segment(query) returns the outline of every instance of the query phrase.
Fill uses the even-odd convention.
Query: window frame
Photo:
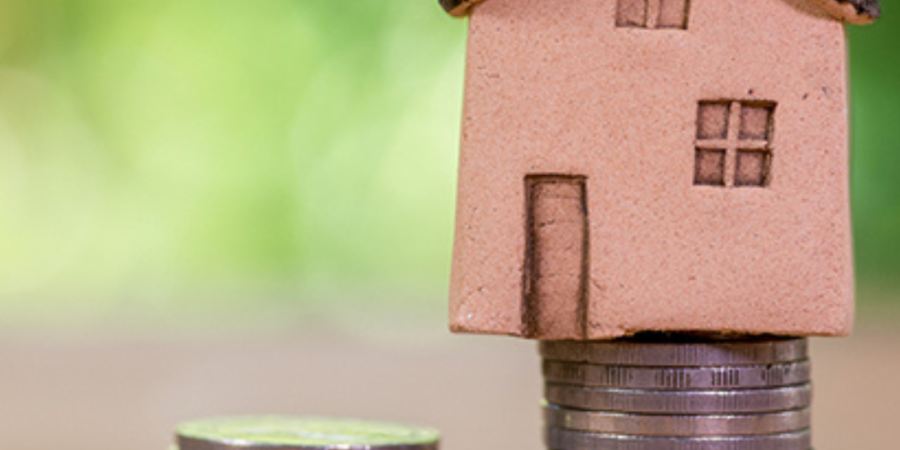
[[[616,5],[616,18],[615,23],[617,28],[631,28],[653,30],[687,30],[689,26],[691,6],[691,0],[617,0]],[[680,23],[666,22],[663,20],[664,10],[664,5],[668,2],[683,2],[683,7],[681,11],[681,18]],[[629,11],[633,13],[639,10],[642,17],[632,16],[627,13]]]
[[[756,100],[708,100],[698,102],[695,148],[694,177],[693,182],[694,186],[705,186],[731,188],[739,188],[754,187],[765,188],[770,186],[772,177],[772,164],[774,149],[775,118],[777,109],[777,102]],[[724,153],[724,158],[721,164],[722,177],[711,177],[703,169],[708,167],[708,157]],[[741,167],[742,156],[752,155],[757,159],[758,175],[750,177],[742,176]],[[707,108],[717,108],[726,107],[724,124],[712,122],[713,133],[710,135],[709,117],[704,117]],[[746,126],[754,120],[749,115],[754,111],[764,111],[765,122],[764,128],[754,133],[746,130]],[[722,125],[722,129],[718,130],[718,125]]]

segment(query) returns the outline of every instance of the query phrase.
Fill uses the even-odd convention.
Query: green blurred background
[[[445,449],[540,448],[540,368],[532,343],[492,337],[450,336],[445,329],[445,304],[451,249],[466,23],[447,17],[433,0],[0,0],[0,362],[0,448],[93,450],[111,448],[154,450],[168,448],[175,423],[200,417],[225,414],[326,414],[430,424],[446,432]],[[886,0],[886,17],[871,27],[850,27],[853,89],[853,190],[861,325],[852,339],[815,339],[817,449],[895,450],[892,425],[900,415],[900,384],[892,382],[900,368],[900,175],[900,11]]]
[[[295,317],[340,307],[375,309],[443,308],[450,260],[466,23],[446,17],[435,1],[243,0],[0,0],[0,306],[2,323],[61,326],[113,321],[154,325],[214,317],[218,321],[269,312],[278,317]],[[895,304],[900,281],[900,16],[887,8],[885,18],[874,26],[850,28],[853,90],[853,197],[860,298],[862,307]]]

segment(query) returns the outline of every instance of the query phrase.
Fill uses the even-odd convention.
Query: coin
[[[177,442],[179,450],[414,450],[437,450],[440,437],[438,432],[433,429],[378,422],[310,417],[263,416],[259,417],[236,417],[201,420],[180,425],[177,432]]]
[[[735,341],[730,340],[681,342],[625,340],[605,341],[542,341],[539,346],[540,352],[544,359],[558,361],[583,362],[608,365],[672,367],[701,366],[758,365],[792,362],[805,359],[807,355],[807,340],[803,338],[787,338],[759,337],[751,340]]]
[[[641,390],[585,387],[548,383],[545,386],[545,398],[551,404],[572,408],[599,411],[671,414],[759,413],[809,408],[811,400],[811,385],[808,383],[800,385],[767,389],[681,391]]]
[[[810,410],[806,409],[759,414],[727,415],[649,415],[573,410],[545,404],[544,413],[546,426],[597,433],[651,436],[687,437],[774,434],[808,429],[810,425]]]
[[[545,380],[558,383],[600,387],[685,390],[690,389],[729,389],[771,387],[793,385],[810,381],[810,364],[808,360],[804,360],[786,363],[750,366],[671,367],[622,366],[618,365],[601,365],[544,360],[543,365],[543,372]]]
[[[583,432],[550,427],[546,431],[545,440],[547,448],[558,450],[762,450],[810,450],[811,440],[809,430],[780,434],[745,436],[709,437],[686,438],[682,437],[654,437],[618,435]]]

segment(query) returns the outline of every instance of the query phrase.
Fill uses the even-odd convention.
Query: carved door
[[[574,339],[583,338],[585,333],[586,297],[586,281],[588,261],[588,232],[585,178],[580,176],[560,175],[537,175],[526,177],[527,235],[525,262],[523,320],[526,336],[541,339]]]

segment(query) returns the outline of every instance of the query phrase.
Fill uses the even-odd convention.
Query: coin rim
[[[758,414],[673,415],[654,415],[599,411],[585,411],[566,408],[544,402],[542,409],[546,426],[571,430],[605,434],[616,434],[650,436],[685,437],[756,435],[767,434],[780,434],[809,429],[811,425],[811,412],[809,408]],[[702,429],[710,426],[713,429]]]
[[[382,445],[348,445],[338,444],[322,446],[286,445],[237,442],[213,441],[182,436],[178,436],[176,449],[179,450],[368,450],[372,449],[383,450],[438,450],[438,442],[433,443],[419,444],[397,445],[393,444],[381,446]]]
[[[646,342],[625,340],[605,341],[541,341],[538,346],[540,355],[547,360],[613,365],[667,367],[704,366],[731,366],[777,364],[802,360],[808,358],[808,338],[780,338],[772,337],[737,341],[728,340],[720,341],[682,343],[664,342]]]
[[[629,413],[682,414],[720,414],[765,413],[807,408],[812,404],[812,384],[808,382],[798,385],[761,389],[701,390],[684,391],[627,389],[611,388],[585,387],[552,383],[545,383],[544,390],[545,401],[550,404],[571,409],[575,409]],[[769,400],[768,407],[744,406],[738,408],[723,406],[723,402],[739,402],[731,399],[743,397],[760,398],[759,402],[765,402],[768,395]],[[704,397],[711,402],[698,408],[696,404],[684,405],[690,402],[700,403]],[[665,409],[672,406],[673,402],[677,402],[677,408]],[[604,401],[596,401],[599,395]],[[573,397],[582,401],[572,401]],[[698,400],[687,400],[693,398]],[[662,406],[651,406],[655,404]]]
[[[656,437],[595,433],[552,427],[546,427],[544,431],[544,442],[546,447],[559,450],[582,450],[586,447],[597,448],[640,450],[758,450],[762,448],[778,450],[809,450],[811,446],[811,429],[799,430],[794,432],[762,435],[738,436],[724,436],[689,438],[683,437]],[[589,440],[589,442],[563,443],[563,439],[574,440]]]
[[[756,365],[661,367],[612,365],[553,360],[542,360],[542,374],[546,382],[591,387],[667,390],[678,390],[739,389],[781,387],[805,383],[811,380],[811,361],[807,358],[800,360],[781,363]],[[785,369],[791,367],[791,375],[776,382],[763,381],[751,382],[746,380],[755,380],[752,375],[780,368]],[[716,385],[712,382],[716,371],[736,371],[740,374],[738,383]],[[565,372],[578,370],[581,376],[569,376]],[[660,382],[659,377],[677,381],[670,383]],[[606,375],[603,371],[622,371],[614,375]],[[627,377],[623,383],[619,378],[613,381],[609,379]],[[679,380],[688,380],[689,385]]]

